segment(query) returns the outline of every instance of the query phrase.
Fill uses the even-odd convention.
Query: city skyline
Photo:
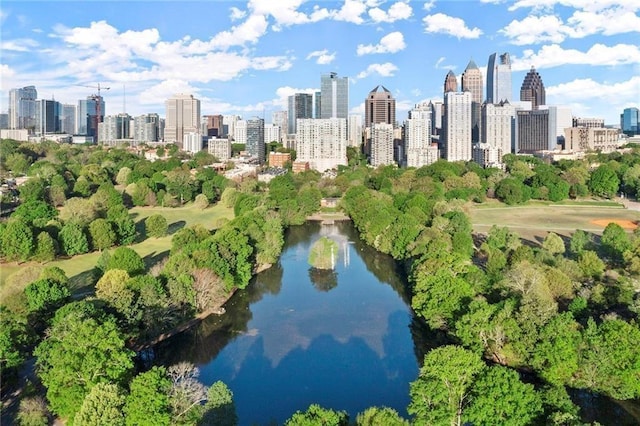
[[[594,1],[587,5],[577,0],[512,1],[486,0],[457,2],[379,1],[370,0],[324,1],[288,0],[279,2],[255,0],[210,2],[155,2],[151,9],[145,1],[111,2],[3,2],[1,9],[0,112],[7,112],[9,89],[35,85],[39,98],[74,104],[94,93],[84,86],[101,84],[112,89],[102,92],[108,116],[125,111],[134,116],[149,113],[164,114],[164,102],[177,93],[189,93],[202,101],[202,114],[237,114],[246,118],[260,115],[270,122],[271,112],[287,109],[287,97],[296,93],[314,93],[320,90],[320,76],[332,72],[349,79],[349,112],[364,115],[364,99],[373,86],[383,85],[391,91],[397,103],[397,119],[402,121],[413,106],[427,100],[442,101],[442,82],[450,69],[459,80],[466,65],[473,59],[482,73],[486,91],[486,69],[490,54],[509,53],[512,66],[512,93],[517,94],[526,74],[533,65],[544,81],[548,104],[570,107],[575,116],[604,118],[607,124],[618,124],[622,109],[640,104],[640,47],[633,41],[640,30],[639,6],[632,2]],[[193,12],[208,8],[215,13],[215,19],[194,21]]]

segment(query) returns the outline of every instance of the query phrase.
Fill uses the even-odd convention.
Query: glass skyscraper
[[[496,104],[502,101],[507,101],[512,102],[511,64],[509,54],[506,52],[498,56],[496,52],[490,56],[487,67],[486,102]]]
[[[321,98],[320,105],[321,111],[320,118],[341,118],[348,119],[348,114],[349,96],[348,77],[338,77],[336,72],[321,75]]]
[[[87,96],[86,100],[79,100],[77,109],[78,117],[76,121],[77,127],[77,133],[80,135],[97,136],[97,126],[99,122],[101,122],[106,112],[104,99],[102,97],[92,96]],[[98,99],[100,99],[100,118],[97,114]]]
[[[265,162],[265,151],[264,128],[264,119],[256,117],[246,121],[247,126],[246,129],[246,150],[252,157],[256,157],[261,165]]]

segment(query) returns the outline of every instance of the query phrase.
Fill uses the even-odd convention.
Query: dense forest
[[[578,229],[568,237],[549,232],[540,243],[525,241],[512,230],[496,225],[486,234],[474,233],[467,208],[492,198],[511,206],[538,199],[553,202],[590,197],[607,199],[621,192],[635,198],[640,190],[640,150],[634,147],[625,153],[593,154],[585,159],[548,164],[534,157],[506,156],[506,170],[480,168],[476,164],[438,162],[419,169],[369,168],[357,150],[349,149],[349,163],[332,179],[313,171],[277,176],[267,184],[251,178],[236,183],[207,167],[214,159],[204,152],[189,157],[169,145],[155,162],[127,150],[50,143],[30,144],[2,140],[0,148],[0,172],[30,177],[12,192],[3,193],[3,210],[12,209],[9,218],[0,222],[0,253],[4,262],[21,263],[19,271],[5,278],[0,316],[0,356],[4,405],[19,382],[19,371],[33,358],[37,377],[22,388],[15,417],[18,425],[50,424],[55,416],[72,424],[236,424],[232,393],[222,381],[205,388],[198,380],[198,369],[188,364],[150,368],[141,361],[139,349],[159,335],[219,307],[235,291],[246,287],[256,272],[278,261],[287,226],[303,223],[310,214],[319,211],[322,197],[341,197],[340,208],[351,217],[364,242],[396,259],[408,271],[412,310],[431,329],[445,335],[447,344],[427,352],[419,375],[411,386],[410,420],[386,407],[372,407],[351,419],[345,413],[315,405],[293,414],[286,424],[519,424],[583,424],[566,388],[585,389],[620,399],[640,398],[640,280],[640,230],[630,233],[612,222],[598,235]],[[205,209],[215,205],[229,210],[231,219],[220,218],[209,226],[197,225],[173,229],[163,214],[154,213],[136,223],[132,209],[138,207],[180,208],[185,205]],[[47,263],[92,252],[100,253],[88,276],[89,285],[78,292],[62,269]],[[144,260],[130,245],[171,235],[166,255]]]

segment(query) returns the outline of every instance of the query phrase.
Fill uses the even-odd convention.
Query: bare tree
[[[205,403],[207,400],[207,387],[198,381],[199,371],[192,363],[182,362],[168,368],[168,375],[172,383],[169,395],[170,403],[174,419],[179,418],[195,407]]]

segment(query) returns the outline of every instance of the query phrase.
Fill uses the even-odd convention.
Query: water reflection
[[[267,424],[271,419],[281,423],[297,410],[304,410],[312,403],[319,403],[330,408],[347,410],[353,417],[365,408],[376,405],[391,406],[406,416],[409,383],[417,378],[418,364],[412,338],[412,320],[402,279],[398,275],[393,260],[362,244],[350,223],[331,226],[312,224],[290,228],[287,233],[285,249],[278,264],[258,275],[248,289],[237,293],[226,306],[227,314],[221,317],[210,317],[197,329],[179,336],[158,348],[158,358],[164,365],[187,359],[201,367],[201,379],[207,384],[222,379],[233,391],[241,424]],[[338,243],[339,249],[335,271],[314,271],[307,262],[310,246],[322,236],[327,236]]]

